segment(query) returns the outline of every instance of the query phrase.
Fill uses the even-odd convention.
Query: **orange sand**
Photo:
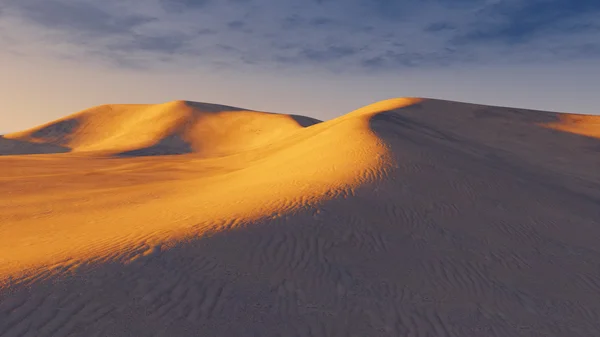
[[[546,124],[546,127],[562,131],[596,138],[600,138],[600,116],[573,114],[560,114],[558,122]]]
[[[393,99],[362,108],[342,117],[304,128],[291,116],[249,111],[229,111],[218,106],[203,105],[197,106],[181,101],[157,105],[107,105],[84,111],[28,131],[7,135],[6,138],[37,142],[48,142],[68,146],[73,152],[65,154],[3,157],[0,173],[0,211],[0,278],[29,271],[96,260],[134,255],[133,251],[171,240],[231,228],[241,221],[274,216],[327,197],[327,193],[371,179],[390,164],[386,148],[368,127],[372,114],[416,103],[418,99]],[[193,153],[178,156],[113,158],[109,155],[149,147],[174,134],[192,146]],[[58,125],[50,135],[35,136],[40,130]],[[66,120],[75,121],[75,128],[59,127]]]

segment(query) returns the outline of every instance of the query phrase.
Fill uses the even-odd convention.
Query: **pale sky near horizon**
[[[382,99],[405,96],[427,97],[496,105],[575,113],[600,114],[600,0],[307,0],[302,2],[285,0],[0,0],[0,134],[21,130],[97,105],[109,103],[158,103],[179,99],[225,104],[256,110],[307,115],[326,120]]]

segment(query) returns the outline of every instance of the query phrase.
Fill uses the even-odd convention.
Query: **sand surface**
[[[0,137],[0,336],[436,336],[566,336],[600,336],[600,126],[598,117],[476,105],[431,99],[401,98],[375,103],[325,123],[303,116],[266,113],[213,104],[179,101],[156,105],[106,105],[86,110],[29,130]]]

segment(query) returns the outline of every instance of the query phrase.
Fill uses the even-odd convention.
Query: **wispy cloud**
[[[338,71],[386,71],[404,68],[450,66],[454,64],[477,63],[551,61],[567,58],[573,59],[600,58],[600,0],[430,0],[426,1],[358,0],[309,0],[302,2],[287,0],[274,1],[264,0],[106,0],[8,0],[0,10],[0,19],[11,18],[11,29],[1,30],[5,40],[20,29],[55,32],[52,38],[62,43],[67,42],[70,48],[113,60],[115,65],[124,66],[132,64],[151,66],[176,59],[188,64],[275,67],[309,66]]]

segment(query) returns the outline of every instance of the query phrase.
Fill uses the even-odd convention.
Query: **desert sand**
[[[418,98],[398,98],[375,103],[324,123],[308,117],[261,112],[214,104],[180,101],[154,105],[106,105],[88,109],[38,127],[0,137],[0,336],[432,336],[437,337],[462,336],[600,336],[600,117],[527,110]]]

